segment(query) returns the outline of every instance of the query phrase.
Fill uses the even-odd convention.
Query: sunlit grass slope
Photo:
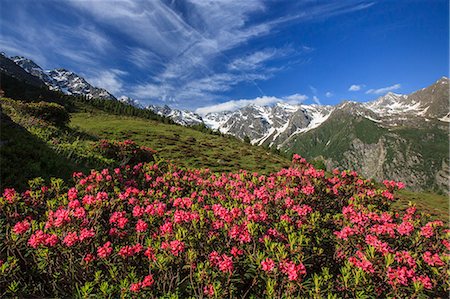
[[[111,115],[101,112],[90,112],[86,113],[76,113],[72,114],[70,126],[74,128],[78,128],[102,139],[112,139],[119,140],[130,139],[141,145],[148,146],[158,151],[157,157],[174,161],[179,165],[196,168],[205,167],[218,172],[242,169],[264,173],[276,171],[289,164],[287,159],[268,151],[263,148],[249,145],[234,138],[208,134],[185,127],[132,117]]]

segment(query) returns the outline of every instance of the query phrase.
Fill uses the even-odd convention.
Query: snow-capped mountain
[[[183,110],[173,109],[166,105],[164,106],[160,106],[150,105],[146,108],[151,110],[159,115],[167,117],[172,119],[176,123],[186,126],[190,126],[194,125],[203,124],[203,120],[201,116],[193,112],[187,110]]]
[[[11,58],[16,64],[32,75],[39,78],[42,81],[52,90],[60,91],[66,94],[73,95],[83,95],[89,98],[117,99],[113,95],[106,90],[102,88],[95,87],[90,84],[82,77],[71,71],[62,68],[51,70],[43,70],[41,67],[31,60],[24,57],[16,56]]]
[[[235,136],[241,139],[248,137],[252,144],[259,145],[275,146],[281,148],[289,144],[297,136],[317,128],[326,122],[331,115],[346,115],[346,117],[362,117],[377,124],[381,127],[388,128],[401,125],[405,126],[417,126],[421,123],[418,119],[426,120],[437,119],[443,122],[450,122],[450,115],[448,109],[448,100],[443,95],[448,88],[448,78],[443,77],[431,86],[418,91],[409,95],[398,94],[390,92],[370,102],[364,102],[345,101],[335,106],[313,105],[293,105],[281,102],[270,106],[249,105],[234,111],[228,111],[209,113],[203,116],[186,110],[182,111],[168,107],[150,106],[149,108],[161,115],[172,118],[177,124],[188,125],[202,123],[215,130]]]
[[[280,102],[272,106],[264,106],[250,105],[239,109],[233,112],[208,113],[203,118],[206,125],[223,133],[233,135],[241,139],[248,137],[252,144],[261,145],[269,145],[278,144],[288,138],[292,135],[310,130],[318,126],[326,119],[333,109],[331,106],[307,105],[292,105]]]
[[[138,100],[136,100],[127,96],[119,96],[121,97],[117,98],[120,102],[133,106],[137,108],[143,108],[143,107]]]

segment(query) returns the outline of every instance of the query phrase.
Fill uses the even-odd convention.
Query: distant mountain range
[[[369,102],[345,101],[335,106],[315,105],[292,105],[281,102],[270,106],[251,105],[232,111],[209,113],[203,116],[191,111],[174,109],[167,106],[146,106],[157,114],[171,118],[174,122],[186,126],[202,124],[215,130],[244,139],[248,138],[252,144],[269,147],[275,147],[286,154],[298,153],[311,160],[318,159],[322,160],[328,169],[338,167],[356,170],[366,177],[378,180],[391,179],[404,181],[413,189],[432,189],[448,192],[450,173],[448,152],[449,148],[449,78],[443,77],[430,86],[408,95],[389,93]],[[45,71],[31,60],[23,57],[8,57],[0,55],[0,70],[19,79],[37,86],[44,86],[67,94],[82,95],[92,98],[117,99],[106,90],[92,85],[79,75],[64,69]],[[121,97],[117,100],[142,108],[138,102],[128,97]]]

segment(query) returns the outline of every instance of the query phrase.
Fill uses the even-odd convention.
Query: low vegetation
[[[27,191],[20,193],[7,188],[0,199],[0,255],[0,296],[14,297],[193,298],[381,298],[445,298],[449,290],[449,273],[446,266],[449,260],[450,246],[448,232],[442,221],[432,221],[421,215],[413,205],[401,212],[391,209],[395,190],[404,187],[401,183],[386,181],[383,188],[376,188],[373,183],[349,171],[328,174],[313,167],[295,154],[292,166],[267,175],[244,171],[216,174],[207,169],[187,170],[166,162],[141,164],[74,174],[75,183],[66,185],[60,180],[52,180],[51,185],[44,185],[42,180],[34,180]]]

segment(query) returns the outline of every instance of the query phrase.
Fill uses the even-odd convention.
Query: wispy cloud
[[[93,1],[67,0],[56,5],[50,0],[36,1],[29,5],[28,0],[15,0],[14,9],[8,11],[8,19],[2,18],[0,25],[7,34],[0,36],[0,47],[6,51],[14,50],[14,54],[22,53],[34,59],[45,67],[65,67],[80,72],[84,69],[99,71],[86,72],[90,81],[115,93],[125,93],[143,101],[165,101],[190,108],[195,108],[205,103],[213,103],[224,99],[224,93],[241,84],[253,85],[255,93],[265,97],[259,81],[268,80],[284,68],[272,66],[275,59],[283,59],[283,66],[309,61],[308,54],[314,51],[314,47],[303,45],[301,40],[297,45],[280,45],[276,47],[246,47],[251,41],[264,38],[289,24],[325,18],[369,8],[373,3],[357,1],[334,1],[330,3],[293,2],[287,13],[267,13],[273,3],[261,0],[245,1],[226,0],[214,1],[197,0],[175,1],[151,1],[129,0]],[[132,82],[124,83],[123,76],[113,70],[131,68],[139,73]],[[65,17],[53,17],[63,12]],[[64,65],[57,63],[64,60]]]
[[[123,92],[123,80],[119,77],[128,74],[125,72],[117,69],[108,70],[98,71],[93,74],[85,76],[89,83],[97,87],[103,88],[107,90],[117,96]]]
[[[291,54],[295,52],[292,48],[288,47],[282,48],[271,48],[258,51],[252,53],[235,59],[228,64],[228,69],[232,70],[243,71],[251,71],[263,67],[264,63],[277,58],[281,58],[287,55]]]
[[[265,96],[259,97],[252,99],[246,99],[232,100],[218,104],[202,107],[196,109],[196,113],[203,115],[210,113],[226,111],[234,111],[240,108],[250,105],[254,105],[263,106],[272,105],[276,103],[280,103],[299,104],[308,99],[308,96],[298,93],[281,98],[270,96]]]
[[[365,87],[365,85],[363,84],[355,84],[351,85],[348,89],[348,91],[360,91],[361,89]]]
[[[390,91],[396,90],[400,88],[401,88],[401,84],[398,84],[398,83],[391,86],[381,88],[377,89],[370,89],[366,91],[366,94],[375,94],[377,95],[386,93]]]
[[[329,91],[328,92],[327,91],[325,95],[328,99],[329,98],[333,96],[335,95],[331,92]]]
[[[316,96],[314,94],[313,99],[313,101],[318,105],[322,105],[320,99]]]
[[[296,93],[285,97],[283,97],[283,101],[285,101],[291,104],[299,104],[305,101],[309,98],[308,96],[303,94]]]

